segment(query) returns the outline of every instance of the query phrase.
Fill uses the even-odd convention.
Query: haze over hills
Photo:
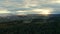
[[[15,33],[17,32],[20,33],[24,34],[23,33],[27,33],[27,30],[30,34],[31,33],[33,32],[32,31],[37,34],[38,33],[42,33],[44,30],[44,34],[45,32],[49,34],[50,33],[51,34],[53,32],[54,34],[56,30],[58,32],[59,31],[60,33],[60,27],[59,29],[60,25],[60,14],[49,14],[49,16],[44,16],[40,14],[31,14],[27,15],[13,15],[4,17],[0,17],[0,30],[4,32],[5,33],[6,33],[9,32],[10,34],[12,30],[14,34]],[[23,32],[23,31],[24,31],[25,32]],[[38,31],[40,32],[37,32]],[[5,31],[6,31],[6,32],[5,32]],[[31,32],[30,32],[30,31],[31,31]]]
[[[22,21],[20,20],[26,21],[27,21],[27,22],[32,20],[33,22],[34,18],[36,22],[38,19],[38,21],[42,19],[42,21],[45,20],[49,19],[53,20],[51,18],[57,19],[55,18],[60,17],[60,14],[49,14],[49,16],[44,16],[40,14],[34,14],[22,15],[16,15],[8,14],[3,14],[0,16],[0,23],[5,22],[18,21]],[[6,16],[5,18],[5,15],[7,15]],[[3,17],[2,15],[3,15],[4,15]]]

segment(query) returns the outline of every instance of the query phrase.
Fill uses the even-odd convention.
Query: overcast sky
[[[3,12],[3,11],[6,11],[14,14],[23,14],[24,13],[24,14],[33,14],[33,13],[38,13],[39,11],[43,11],[43,10],[45,11],[48,10],[48,11],[51,11],[51,14],[60,14],[60,0],[0,0],[0,13],[1,13],[1,10]],[[39,10],[39,11],[37,10],[38,12],[36,12],[36,10],[35,9],[42,9],[42,10]],[[19,11],[23,11],[23,13]],[[26,11],[24,12],[24,11]],[[45,9],[45,10],[44,9]],[[34,10],[34,11],[33,10]],[[35,11],[35,12],[34,12]]]

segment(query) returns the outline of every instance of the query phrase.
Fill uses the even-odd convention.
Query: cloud
[[[55,10],[51,13],[54,14],[60,14],[60,4],[42,4],[43,9],[44,7],[47,8],[53,8]]]
[[[60,0],[40,0],[40,3],[38,4],[55,4],[58,3],[56,4],[60,3]]]
[[[52,0],[52,3],[60,3],[60,0]]]
[[[26,14],[36,14],[36,12],[31,11],[33,10],[38,11],[39,9],[39,11],[44,10],[46,11],[46,10],[42,8],[52,8],[55,10],[51,13],[60,13],[60,0],[0,0],[0,9],[4,9],[2,10],[6,9],[11,12],[11,13],[16,14],[16,12],[21,11],[27,11],[23,13]],[[49,10],[50,10],[51,9],[49,9]],[[43,12],[44,11],[42,11],[42,12]],[[37,12],[37,13],[38,13],[39,12]]]
[[[53,11],[53,9],[51,8],[44,8],[40,9],[34,9],[31,11],[38,13],[36,14],[48,15],[52,13]]]
[[[53,11],[53,9],[51,8],[44,8],[40,9],[34,9],[26,11],[20,11],[22,10],[16,11],[17,15],[23,15],[34,14],[41,14],[47,16],[47,15],[52,13]]]
[[[36,12],[34,12],[30,10],[24,11],[18,10],[20,11],[16,11],[17,15],[23,15],[34,14],[39,14]]]
[[[21,11],[16,11],[16,15],[26,15],[28,14],[26,12],[28,11],[24,11],[19,10]],[[25,14],[25,13],[26,13],[26,14]]]
[[[0,10],[0,14],[11,13],[7,10]]]

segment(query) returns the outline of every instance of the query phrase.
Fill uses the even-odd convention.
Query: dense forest
[[[4,33],[9,34],[60,34],[60,16],[58,15],[52,15],[45,17],[47,16],[38,16],[40,15],[37,16],[33,15],[35,16],[19,16],[18,15],[19,19],[15,20],[13,20],[7,19],[7,21],[5,17],[4,19],[2,18],[0,18],[0,20],[3,19],[4,20],[5,19],[6,21],[0,22],[0,33],[2,34],[6,34]],[[22,17],[24,18],[20,19]],[[8,21],[9,20],[11,21]]]

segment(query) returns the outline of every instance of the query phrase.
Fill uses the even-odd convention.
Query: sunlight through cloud
[[[53,9],[51,8],[44,8],[40,9],[33,9],[29,11],[16,11],[17,13],[17,15],[23,15],[34,14],[40,14],[46,16],[47,16],[53,12]]]
[[[60,3],[60,0],[53,0],[52,3]]]
[[[38,14],[41,14],[46,16],[50,14],[52,14],[50,13],[54,10],[52,9],[48,8],[45,8],[41,9],[35,9],[31,11],[38,12]]]
[[[18,13],[15,15],[28,15],[24,13],[28,11],[15,11]]]
[[[7,10],[0,10],[0,14],[9,13],[11,13]]]

